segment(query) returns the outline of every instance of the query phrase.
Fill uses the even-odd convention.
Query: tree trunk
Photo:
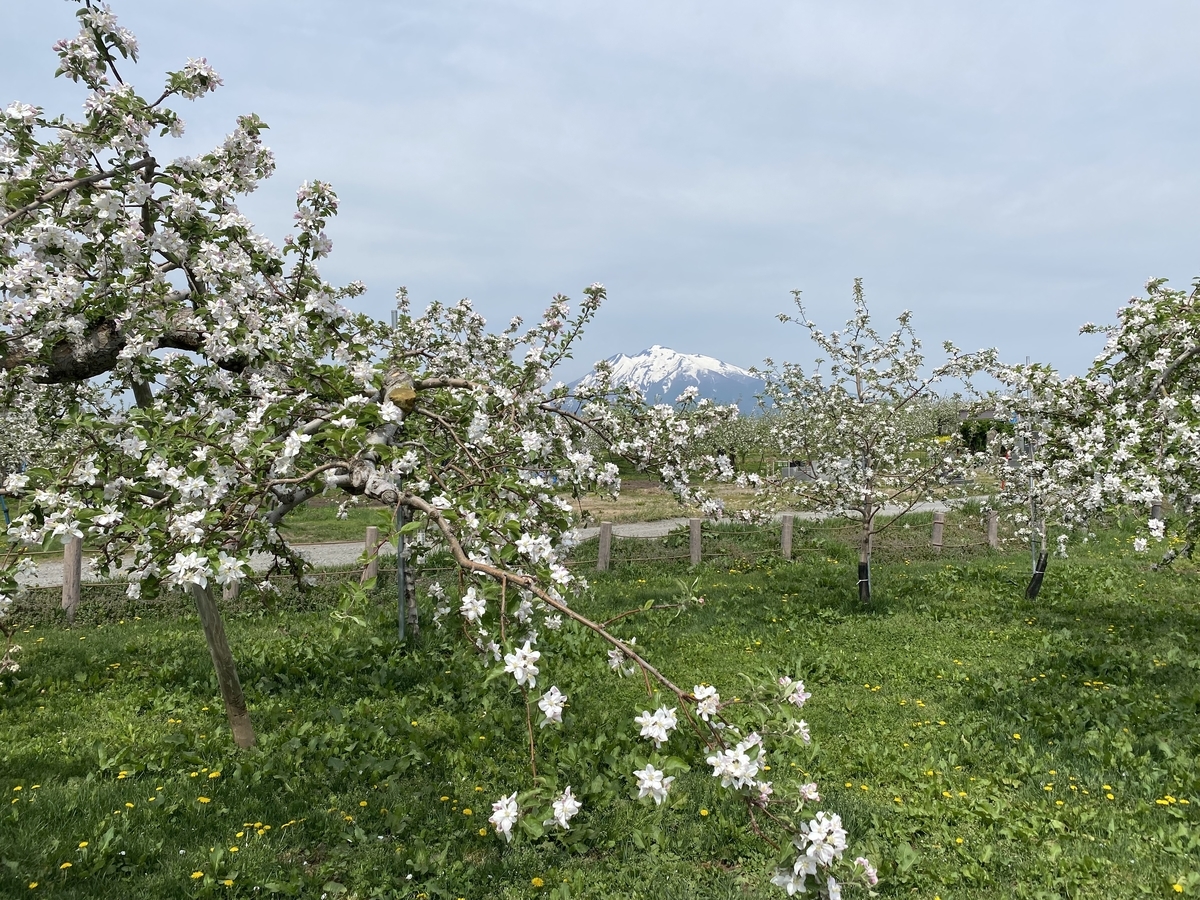
[[[238,676],[235,663],[227,639],[222,618],[214,598],[211,586],[203,587],[191,584],[189,590],[196,604],[219,683],[233,737],[239,748],[246,749],[255,746],[256,738]]]
[[[865,607],[869,607],[871,603],[870,568],[870,562],[873,532],[873,516],[865,521],[863,533],[860,538],[860,549],[858,567],[858,592],[860,603]]]

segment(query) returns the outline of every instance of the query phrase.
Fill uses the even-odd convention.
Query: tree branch
[[[0,220],[0,228],[6,227],[12,222],[32,212],[41,206],[62,195],[82,187],[98,183],[114,176],[143,168],[147,166],[154,166],[156,162],[153,157],[147,157],[130,165],[107,171],[102,171],[89,176],[62,183],[25,206],[17,210]]]

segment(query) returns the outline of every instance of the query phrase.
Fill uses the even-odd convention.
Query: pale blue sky
[[[286,232],[296,185],[308,178],[331,180],[343,200],[326,277],[367,282],[363,308],[385,319],[395,287],[404,283],[417,303],[468,296],[499,325],[515,313],[535,316],[558,290],[574,297],[593,280],[607,284],[611,295],[568,377],[600,357],[660,344],[749,366],[764,358],[807,360],[811,351],[773,315],[791,308],[789,289],[802,287],[818,322],[832,327],[847,317],[853,277],[865,277],[868,300],[881,321],[907,306],[931,351],[946,337],[970,349],[995,345],[1012,361],[1031,356],[1074,372],[1086,366],[1098,344],[1075,334],[1085,320],[1104,321],[1152,275],[1184,285],[1198,273],[1200,4],[1185,0],[972,3],[792,0],[786,2],[455,0],[313,2],[309,0],[117,0],[113,11],[142,41],[143,59],[130,78],[148,94],[189,56],[206,56],[227,82],[217,94],[179,109],[190,127],[177,152],[206,149],[228,131],[237,113],[257,111],[268,123],[279,172],[243,209],[276,241]],[[16,99],[75,114],[83,97],[77,85],[53,79],[53,40],[74,33],[73,4],[55,0],[0,0],[0,105]]]

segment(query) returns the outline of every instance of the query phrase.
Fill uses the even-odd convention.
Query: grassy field
[[[648,702],[638,680],[612,677],[590,637],[566,631],[545,675],[572,697],[565,731],[547,735],[540,762],[581,793],[586,808],[566,835],[502,843],[489,831],[490,800],[529,783],[522,697],[506,680],[486,686],[484,669],[449,625],[401,649],[383,585],[379,606],[361,610],[364,627],[331,616],[332,589],[264,611],[248,603],[230,614],[229,629],[261,740],[254,752],[233,751],[200,630],[184,605],[91,604],[73,631],[38,618],[22,636],[21,673],[0,688],[0,788],[9,799],[0,810],[0,896],[173,897],[775,897],[763,848],[748,833],[744,809],[726,803],[703,764],[682,775],[662,808],[635,801],[629,773],[616,764],[635,742],[632,719]],[[864,852],[880,865],[880,895],[897,898],[1122,898],[1200,895],[1200,647],[1195,569],[1161,573],[1115,552],[1121,535],[1053,566],[1037,602],[1022,599],[1028,556],[985,554],[957,561],[897,557],[875,568],[876,609],[863,613],[852,600],[851,554],[833,542],[788,564],[750,543],[693,571],[674,561],[629,566],[596,578],[585,609],[600,618],[676,594],[682,577],[707,599],[702,607],[632,616],[615,625],[681,684],[704,679],[734,695],[742,673],[788,672],[807,681],[814,745],[803,757],[773,761],[778,783],[811,775],[850,829],[852,853]],[[697,756],[687,736],[676,734],[674,753]]]

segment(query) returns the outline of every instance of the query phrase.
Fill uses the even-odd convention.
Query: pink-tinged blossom
[[[805,801],[816,802],[820,802],[820,797],[817,784],[813,781],[799,786],[798,793],[801,799]]]
[[[811,697],[811,693],[807,692],[803,681],[793,681],[789,676],[783,676],[779,678],[779,685],[784,688],[786,692],[785,700],[801,709],[806,702]]]
[[[877,870],[871,864],[866,857],[857,857],[854,862],[856,867],[862,869],[865,875],[867,883],[871,886],[875,886],[878,882]]]

